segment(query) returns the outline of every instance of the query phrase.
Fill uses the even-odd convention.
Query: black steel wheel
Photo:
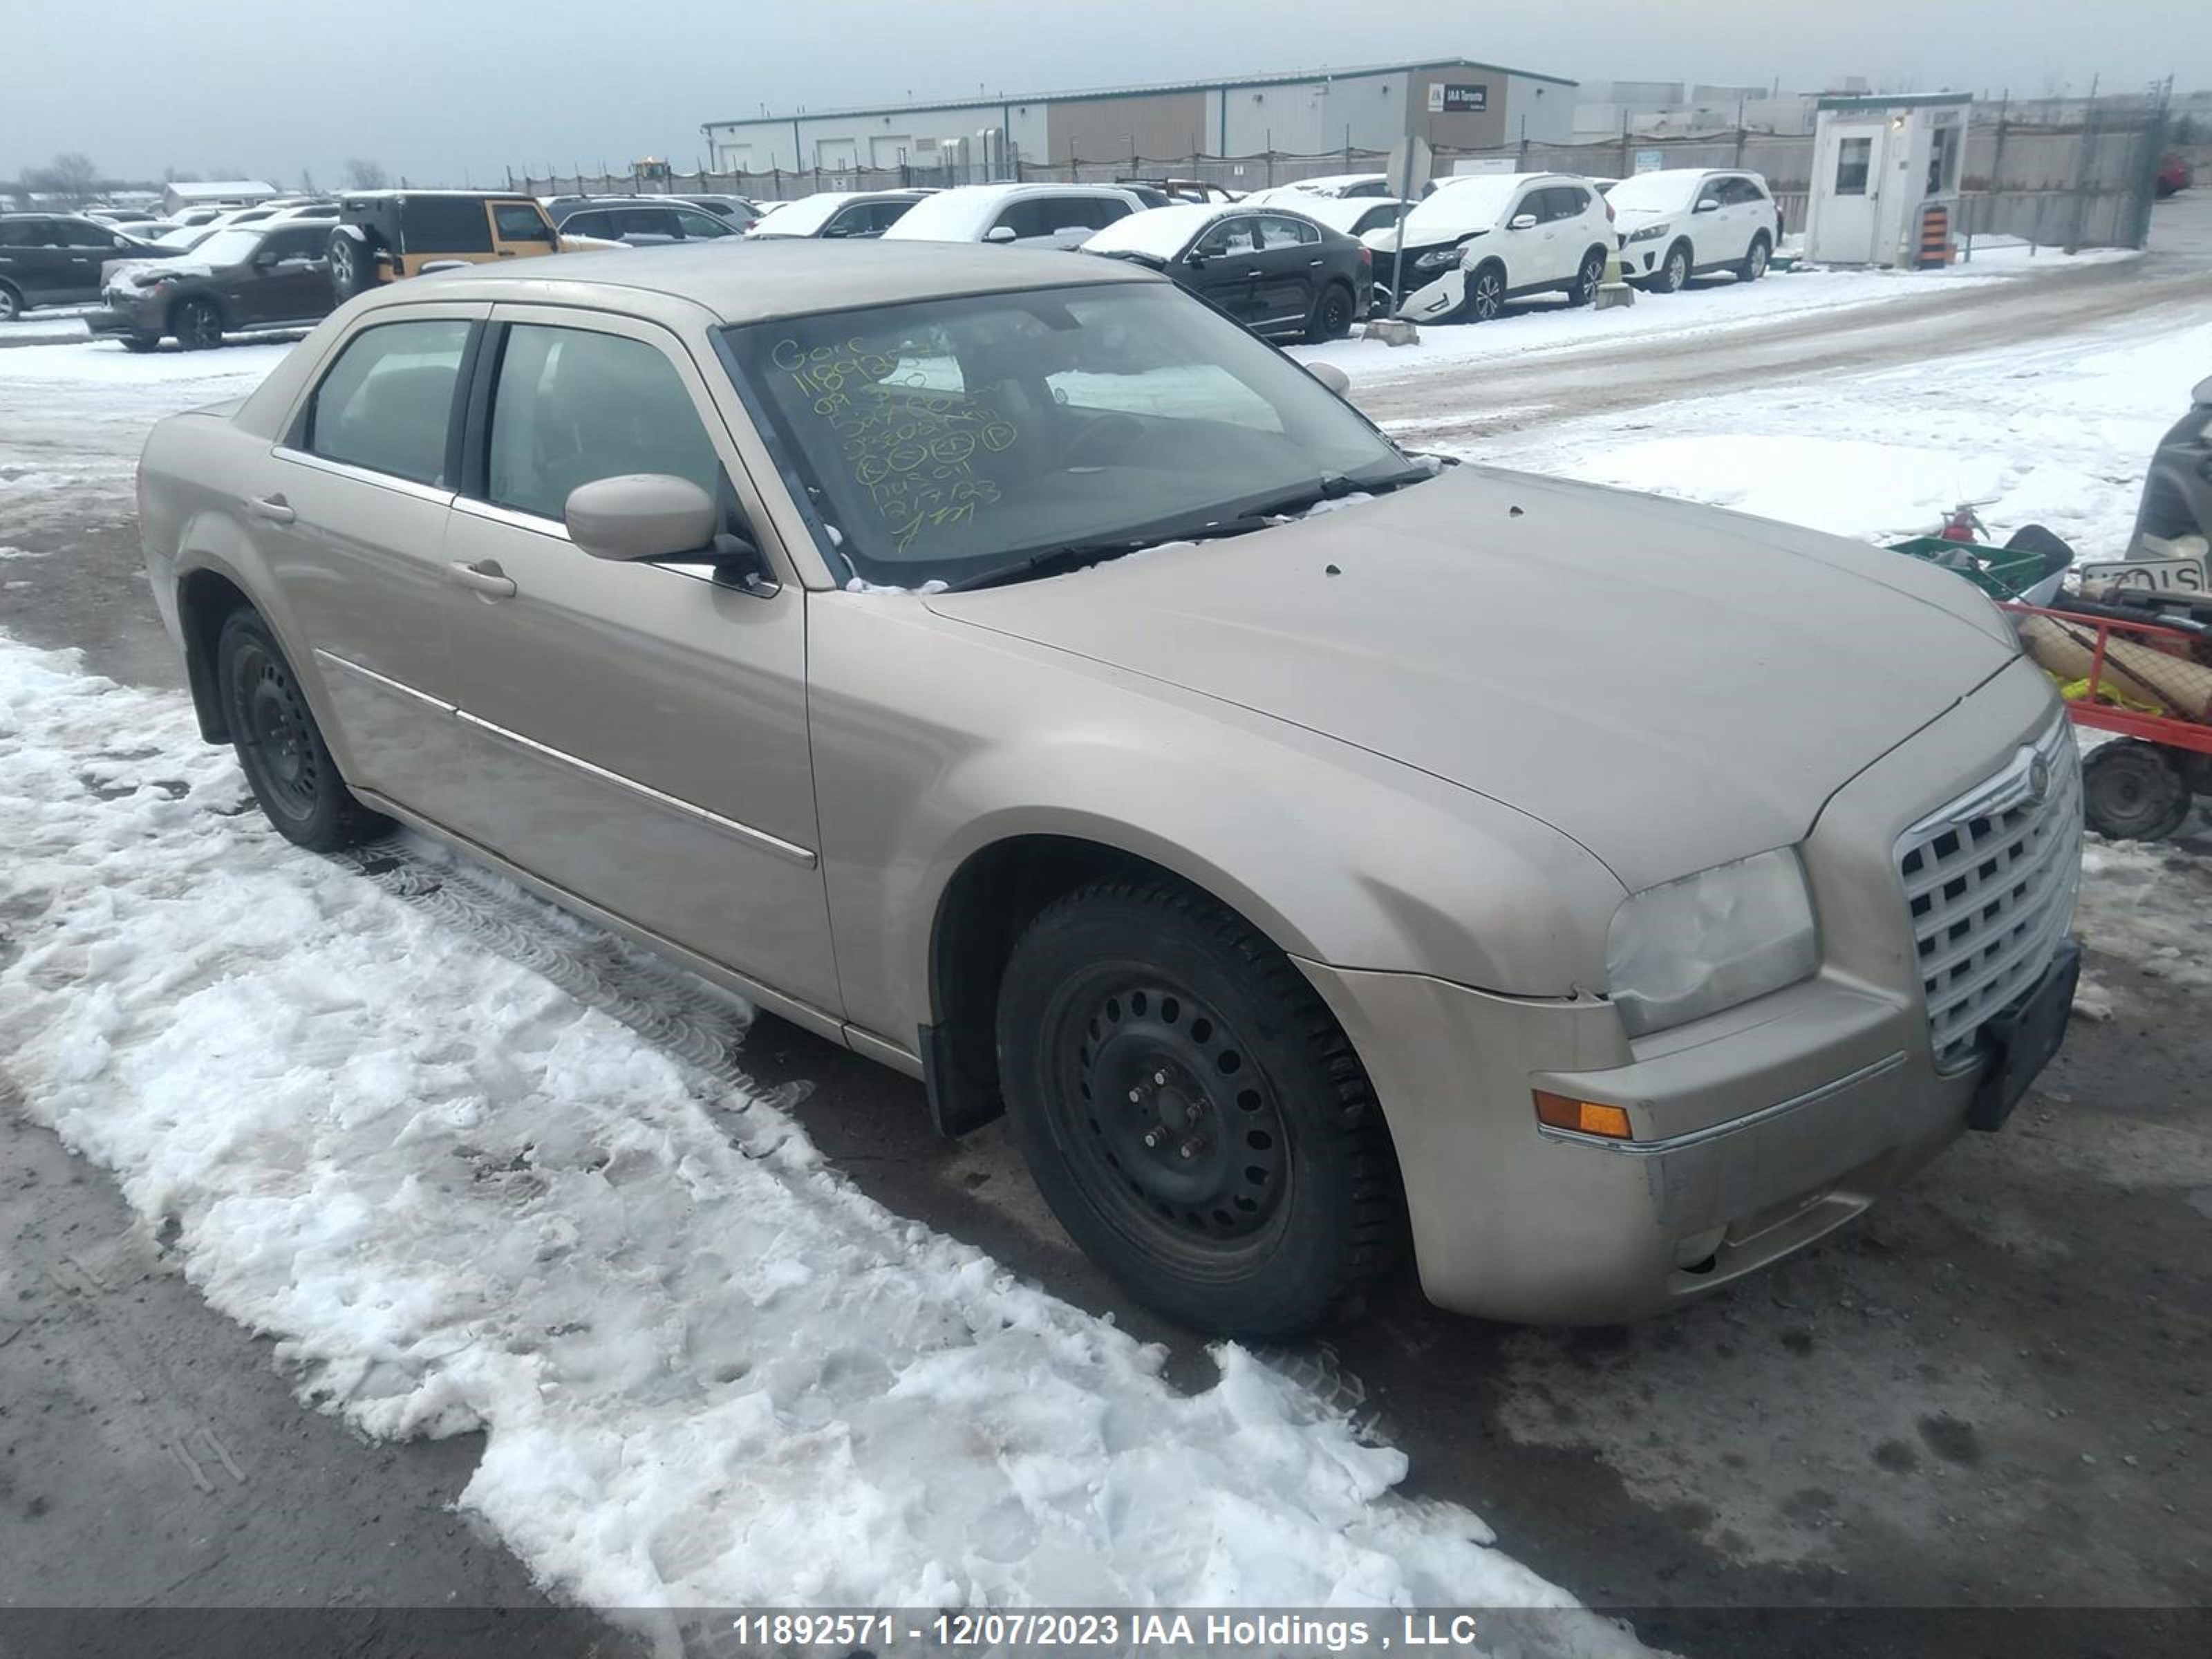
[[[1309,342],[1319,343],[1344,337],[1349,332],[1353,319],[1355,306],[1352,293],[1340,283],[1331,283],[1325,287],[1317,300],[1306,331]]]
[[[1387,1262],[1402,1225],[1397,1176],[1379,1111],[1358,1059],[1310,986],[1273,947],[1230,911],[1172,885],[1098,884],[1048,906],[1018,941],[1002,981],[998,1031],[1001,1073],[1016,1139],[1047,1201],[1078,1243],[1139,1298],[1198,1329],[1249,1337],[1282,1337],[1308,1328],[1352,1303]]]
[[[222,333],[222,315],[218,307],[210,300],[196,298],[185,300],[173,311],[169,325],[181,348],[189,350],[205,349],[221,346]]]
[[[234,746],[255,799],[273,825],[290,841],[315,851],[336,851],[383,827],[386,821],[357,804],[338,771],[289,664],[264,620],[251,609],[240,609],[226,618],[217,647],[218,687]]]
[[[1479,323],[1495,319],[1501,313],[1505,295],[1505,277],[1503,269],[1494,264],[1486,264],[1476,270],[1469,279],[1461,313],[1462,320]]]
[[[2163,748],[2138,739],[2124,738],[2105,743],[2089,755],[2083,765],[2084,814],[2090,828],[2110,838],[2154,841],[2170,837],[2185,823],[2193,801],[2189,781],[2173,757]]]

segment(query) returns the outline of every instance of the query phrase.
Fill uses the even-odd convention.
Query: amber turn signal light
[[[1605,1138],[1625,1139],[1632,1138],[1630,1122],[1626,1110],[1618,1106],[1583,1101],[1544,1091],[1533,1091],[1535,1112],[1540,1122],[1552,1127]]]

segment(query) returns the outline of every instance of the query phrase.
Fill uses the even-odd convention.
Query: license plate
[[[1984,1043],[1990,1056],[1968,1114],[1968,1126],[1978,1130],[1997,1131],[2063,1042],[2081,967],[2081,947],[2068,940],[2034,991],[2013,1010],[1990,1021],[1984,1030]]]

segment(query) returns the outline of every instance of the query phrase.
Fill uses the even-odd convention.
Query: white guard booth
[[[1954,238],[1972,102],[1970,93],[1824,97],[1818,104],[1805,243],[1806,258],[1818,263],[1911,268],[1948,263]]]

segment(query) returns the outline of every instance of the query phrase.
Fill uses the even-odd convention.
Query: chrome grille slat
[[[2063,714],[1996,774],[1905,832],[1898,843],[1897,855],[1937,1066],[1947,1071],[1961,1069],[1976,1057],[1982,1025],[2034,986],[2070,925],[2079,874],[2081,796],[2078,754]],[[2033,801],[2028,782],[2032,760],[2039,758],[2050,768],[2051,787],[2044,801]]]

